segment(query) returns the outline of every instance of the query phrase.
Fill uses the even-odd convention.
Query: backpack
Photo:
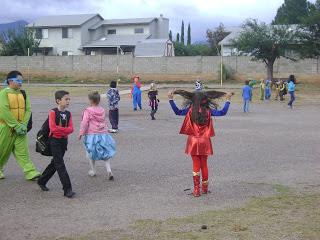
[[[49,120],[49,115],[47,118],[40,129],[37,134],[36,141],[36,152],[40,153],[41,155],[48,156],[52,156],[52,154],[50,146],[50,138],[49,133],[50,135]],[[57,123],[57,119],[58,109],[57,108],[54,108],[53,111],[55,111],[56,117],[56,121]]]
[[[32,128],[33,122],[32,117],[32,113],[31,113],[27,126],[27,132],[29,132]],[[24,98],[25,102],[25,107],[26,105],[26,97],[27,99],[25,90],[20,90],[20,91],[22,94]]]

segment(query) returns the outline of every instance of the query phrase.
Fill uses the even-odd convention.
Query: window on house
[[[68,56],[68,51],[62,51],[62,56]]]
[[[42,29],[36,29],[36,39],[42,39]]]
[[[62,28],[62,38],[72,38],[73,32],[72,33],[72,28]]]
[[[107,34],[116,34],[116,29],[109,29],[107,32]]]
[[[49,35],[48,30],[49,29],[42,29],[42,39],[47,39],[48,37],[48,33]]]
[[[68,28],[68,37],[71,38],[73,37],[73,29],[72,28]]]
[[[144,33],[144,28],[135,28],[134,31],[135,34],[139,34]]]

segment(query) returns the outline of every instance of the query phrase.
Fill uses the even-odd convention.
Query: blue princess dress
[[[84,143],[87,154],[90,159],[95,161],[100,160],[107,160],[111,158],[115,155],[116,151],[116,145],[114,139],[108,134],[89,134],[84,136]]]

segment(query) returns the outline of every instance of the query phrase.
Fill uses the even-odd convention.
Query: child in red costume
[[[208,194],[208,171],[207,160],[209,155],[213,155],[213,150],[210,138],[215,135],[211,116],[223,116],[227,114],[229,107],[232,93],[227,94],[222,92],[214,91],[209,91],[205,92],[197,86],[197,84],[202,84],[198,82],[196,84],[197,87],[194,93],[181,90],[174,91],[169,93],[169,102],[176,115],[186,116],[180,132],[180,134],[188,135],[188,138],[185,153],[192,156],[193,164],[193,173],[194,189],[193,194],[196,198],[200,196],[200,169],[202,176],[202,194]],[[180,95],[186,99],[185,108],[180,111],[173,100],[174,94]],[[217,105],[213,100],[222,96],[226,95],[227,100],[222,110],[217,110]]]
[[[141,111],[142,107],[142,95],[141,88],[140,77],[138,76],[134,76],[133,79],[133,84],[131,88],[131,95],[133,102],[133,107],[134,111],[137,111],[137,105]]]

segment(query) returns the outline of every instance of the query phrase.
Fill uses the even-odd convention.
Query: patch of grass
[[[24,85],[24,89],[28,92],[31,97],[51,97],[53,98],[55,91],[60,90],[62,89],[67,91],[70,92],[71,98],[74,97],[82,97],[87,96],[88,93],[92,91],[97,91],[101,94],[106,92],[107,86],[105,88],[101,87],[50,87],[29,87],[28,85]]]
[[[82,236],[77,236],[63,239],[69,240],[80,239],[166,239],[197,239],[201,240],[210,239],[241,239],[245,240],[264,239],[272,240],[285,239],[301,239],[316,240],[320,239],[320,194],[304,195],[292,194],[288,188],[280,185],[274,185],[275,189],[280,193],[275,196],[264,198],[253,198],[248,204],[241,208],[237,208],[214,211],[210,211],[200,214],[183,218],[176,218],[163,221],[158,221],[150,219],[136,221],[132,227],[124,230],[105,231],[95,232]]]

